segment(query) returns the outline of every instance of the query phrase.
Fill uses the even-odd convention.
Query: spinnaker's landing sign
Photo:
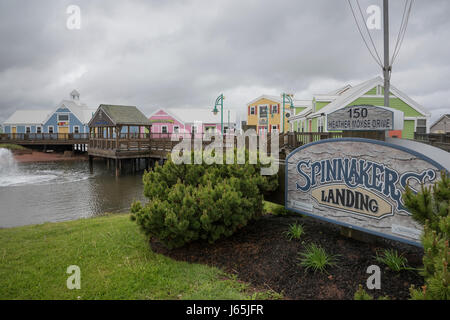
[[[382,236],[414,244],[419,244],[422,227],[414,221],[404,205],[402,195],[407,184],[414,190],[420,190],[420,184],[430,185],[440,177],[442,171],[447,169],[431,158],[414,150],[394,144],[375,140],[355,138],[323,140],[300,147],[291,153],[286,160],[286,209],[310,215],[335,223]]]

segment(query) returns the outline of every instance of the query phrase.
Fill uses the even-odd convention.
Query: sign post
[[[403,122],[403,115],[388,108],[371,106],[350,106],[328,114],[327,121],[327,130],[343,130],[343,138],[321,140],[299,147],[286,157],[285,184],[285,203],[286,209],[315,217],[341,226],[341,233],[361,240],[371,240],[369,235],[380,236],[420,246],[421,225],[414,221],[404,205],[402,195],[408,185],[414,190],[420,190],[421,184],[430,185],[439,179],[442,171],[450,171],[450,154],[440,149],[414,141],[386,137],[387,130],[398,130]]]

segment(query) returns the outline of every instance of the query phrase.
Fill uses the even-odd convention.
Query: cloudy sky
[[[237,110],[244,116],[246,103],[261,94],[278,95],[282,92],[293,92],[298,99],[311,99],[313,93],[325,93],[349,83],[354,85],[381,74],[381,70],[373,60],[362,42],[346,0],[270,0],[170,0],[122,1],[0,0],[0,123],[18,109],[53,108],[75,88],[81,93],[81,99],[93,107],[101,103],[136,105],[147,114],[159,107],[203,107],[211,109],[216,97],[223,92],[226,97],[225,106]],[[399,55],[394,65],[391,83],[431,111],[433,121],[445,112],[450,113],[450,0],[415,0],[406,35]],[[402,13],[404,0],[395,0],[390,4],[391,46],[395,44]],[[69,5],[77,5],[81,11],[81,29],[69,30],[66,21],[72,16],[66,12]],[[371,30],[379,51],[382,54],[382,30]],[[363,11],[370,5],[382,5],[382,0],[359,0]]]

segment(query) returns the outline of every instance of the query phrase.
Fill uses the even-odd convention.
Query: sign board
[[[340,130],[355,130],[359,131],[362,130],[366,131],[371,130],[397,130],[400,128],[394,128],[394,109],[370,105],[355,105],[345,107],[332,112],[327,115],[327,131]]]
[[[431,147],[416,142],[407,142],[412,149],[393,143],[402,143],[401,139],[394,139],[390,142],[357,138],[340,138],[323,140],[308,144],[293,151],[286,159],[285,194],[285,204],[287,209],[359,230],[412,244],[419,245],[422,227],[414,221],[404,205],[402,195],[407,184],[414,190],[420,190],[420,184],[429,185],[440,178],[441,170],[449,170],[448,164],[442,165],[434,159],[421,153],[422,146]],[[429,148],[426,154],[436,154],[450,159],[449,153],[432,147],[438,151],[430,153]]]

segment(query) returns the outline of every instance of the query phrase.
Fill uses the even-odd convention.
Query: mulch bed
[[[195,242],[178,249],[169,250],[155,239],[150,242],[152,250],[178,260],[218,267],[228,273],[236,275],[239,280],[249,283],[257,289],[271,290],[283,294],[284,299],[353,299],[358,286],[362,284],[366,291],[375,297],[388,296],[392,299],[409,299],[409,288],[412,284],[418,287],[423,286],[423,278],[415,271],[407,270],[395,272],[377,262],[374,258],[378,250],[394,248],[408,259],[408,265],[416,268],[422,266],[423,250],[420,248],[382,239],[371,244],[344,237],[337,226],[311,218],[290,214],[285,216],[267,215],[245,227],[229,238],[220,240],[213,244],[202,242]],[[337,266],[328,268],[328,274],[308,271],[298,265],[298,253],[304,251],[304,245],[312,242],[320,245],[330,254],[339,255]],[[366,285],[367,278],[371,275],[366,273],[367,267],[374,264],[381,267],[381,290],[367,290]],[[300,222],[304,227],[305,233],[300,240],[288,241],[284,233],[291,223]]]

